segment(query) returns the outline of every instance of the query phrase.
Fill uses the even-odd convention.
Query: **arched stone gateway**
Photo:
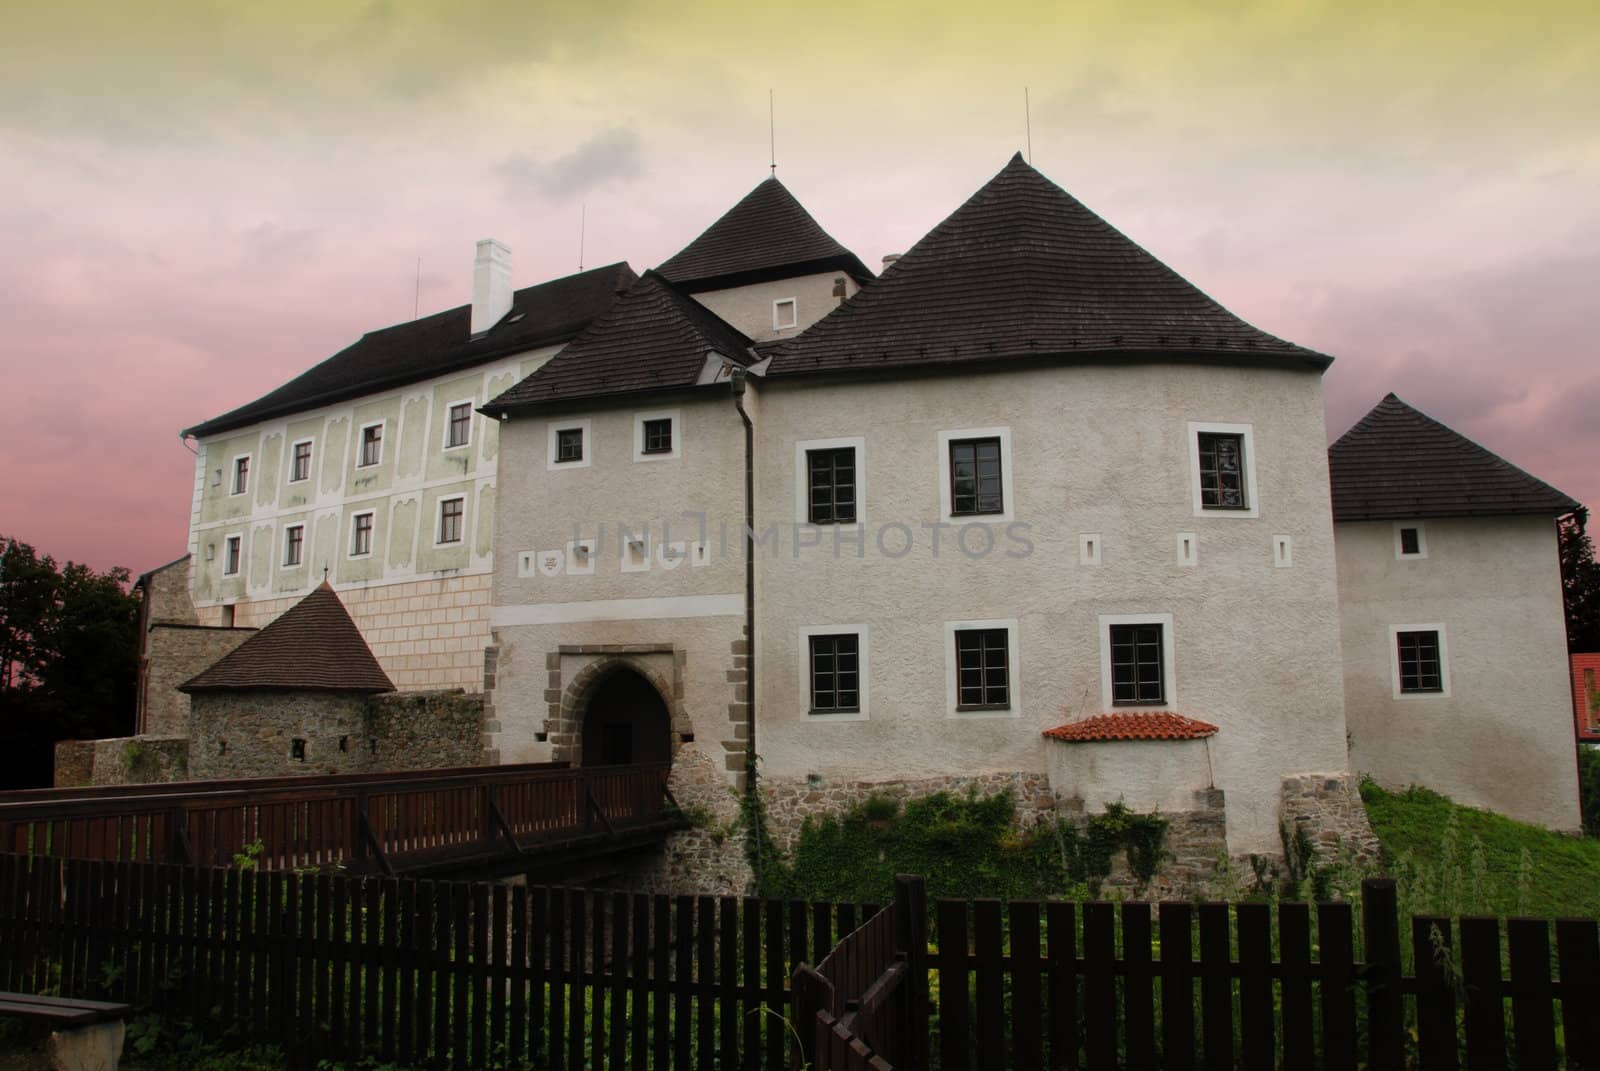
[[[613,663],[588,689],[581,720],[581,764],[586,766],[671,762],[672,754],[672,721],[668,706],[655,684],[626,664]]]

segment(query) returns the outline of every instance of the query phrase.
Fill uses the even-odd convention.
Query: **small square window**
[[[853,633],[810,636],[810,678],[811,714],[856,713],[860,711],[859,635]]]
[[[673,448],[673,423],[671,418],[646,419],[643,423],[643,442],[642,453],[647,454],[657,454],[670,453]]]
[[[448,410],[445,448],[455,448],[469,445],[472,420],[472,402],[462,402],[450,406]]]
[[[952,516],[999,514],[1005,513],[1003,488],[1001,441],[999,437],[950,440],[949,445],[950,499]]]
[[[957,683],[957,710],[989,710],[1010,708],[1010,678],[1008,629],[957,629],[955,633],[955,644]]]
[[[1425,527],[1421,521],[1395,522],[1394,531],[1394,551],[1396,559],[1425,559],[1428,555],[1428,551]]]
[[[358,463],[358,467],[368,467],[378,465],[382,460],[383,425],[379,423],[362,428]]]
[[[439,544],[457,543],[462,540],[464,509],[464,499],[460,497],[441,499],[440,508],[438,540]]]
[[[235,575],[239,573],[241,568],[242,548],[242,536],[237,535],[226,536],[223,569],[223,575]]]
[[[1401,694],[1416,693],[1438,693],[1443,691],[1442,664],[1438,631],[1412,631],[1396,632],[1400,690]]]
[[[1163,626],[1159,622],[1110,626],[1110,646],[1112,681],[1112,701],[1114,705],[1160,705],[1165,703]]]
[[[372,541],[375,515],[371,512],[357,513],[352,517],[352,525],[351,556],[356,557],[368,555],[372,552]]]
[[[833,448],[806,451],[808,476],[808,522],[814,524],[853,524],[857,522],[857,508],[856,453],[854,447]]]
[[[310,475],[313,444],[310,440],[294,443],[291,463],[290,482],[299,482],[307,480]]]
[[[303,762],[307,760],[307,741],[303,738],[292,738],[291,743],[290,758],[293,760]]]
[[[302,563],[304,529],[303,525],[293,525],[285,528],[285,544],[283,565],[288,566],[298,566]]]
[[[556,461],[563,463],[581,461],[583,457],[583,428],[569,428],[557,430],[557,452]]]
[[[797,326],[797,301],[792,298],[775,301],[773,307],[773,325],[775,330],[791,329]]]
[[[249,472],[251,458],[247,455],[234,459],[230,495],[244,495],[248,490]]]
[[[1250,507],[1247,499],[1244,456],[1244,435],[1233,433],[1198,432],[1198,441],[1201,502],[1204,509],[1231,510],[1244,510]]]

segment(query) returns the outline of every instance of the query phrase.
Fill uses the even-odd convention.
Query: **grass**
[[[1390,869],[1399,882],[1403,909],[1408,913],[1525,915],[1551,917],[1600,916],[1600,841],[1561,834],[1475,808],[1460,805],[1435,792],[1414,787],[1403,792],[1389,792],[1369,782],[1361,786],[1370,821],[1385,850]]]

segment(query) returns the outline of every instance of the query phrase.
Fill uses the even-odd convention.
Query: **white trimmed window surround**
[[[988,619],[980,620],[946,621],[943,626],[944,657],[946,669],[947,717],[953,719],[1019,718],[1022,714],[1022,689],[1019,658],[1019,631],[1017,619]],[[1004,629],[1007,634],[1007,688],[1008,702],[1004,709],[972,710],[960,709],[960,689],[956,634],[961,631]]]
[[[637,462],[649,462],[680,459],[683,434],[681,411],[677,409],[635,412],[633,422],[633,460]],[[670,421],[670,447],[665,450],[649,451],[646,436],[648,422]]]
[[[1091,566],[1099,566],[1102,562],[1102,540],[1100,535],[1096,533],[1086,533],[1079,536],[1079,559],[1080,565]]]
[[[795,482],[795,523],[810,524],[810,498],[811,484],[809,458],[811,451],[854,450],[854,501],[855,521],[841,523],[860,526],[866,523],[866,502],[867,482],[865,436],[848,436],[844,437],[796,441],[795,446],[794,466]]]
[[[566,568],[567,575],[592,575],[595,570],[595,561],[597,554],[597,541],[593,539],[584,539],[567,542],[565,550]]]
[[[294,441],[290,446],[288,483],[295,484],[306,482],[311,478],[315,457],[314,439],[307,438]],[[296,475],[298,462],[302,454],[301,447],[305,448],[303,454],[305,461],[305,473],[302,477]]]
[[[249,491],[249,480],[252,455],[247,453],[233,457],[230,469],[229,497],[245,496]]]
[[[1192,421],[1187,424],[1193,514],[1197,517],[1220,518],[1259,518],[1259,497],[1255,466],[1255,449],[1253,439],[1253,424],[1240,424],[1197,422]],[[1232,436],[1238,436],[1241,443],[1244,508],[1229,508],[1207,507],[1204,503],[1201,473],[1200,438],[1201,434]]]
[[[382,465],[384,441],[386,429],[386,421],[381,420],[361,425],[358,433],[355,468],[368,468]]]
[[[1098,623],[1102,689],[1101,700],[1103,711],[1174,710],[1177,702],[1175,667],[1175,650],[1174,619],[1172,613],[1145,613],[1141,614],[1098,614]],[[1158,704],[1114,704],[1111,638],[1111,627],[1123,625],[1159,625],[1162,630],[1162,668],[1163,702]]]
[[[551,421],[548,426],[547,455],[547,470],[577,469],[590,467],[593,459],[594,445],[591,433],[591,422],[588,418],[559,421]],[[581,432],[582,450],[581,457],[575,460],[559,461],[560,432],[575,430]]]
[[[797,300],[793,297],[773,301],[773,326],[774,330],[792,329],[798,325]]]
[[[238,576],[242,570],[242,533],[228,534],[224,539],[222,571],[222,576]]]
[[[434,547],[457,546],[464,544],[467,527],[466,520],[466,497],[463,493],[439,497],[436,513],[434,540]],[[457,507],[452,511],[451,506]]]
[[[441,440],[441,449],[447,451],[470,448],[472,437],[474,398],[454,400],[446,404],[444,409],[443,434]],[[463,406],[467,412],[464,427],[459,420],[459,411]],[[460,441],[452,441],[458,437]]]
[[[800,713],[806,722],[839,721],[864,721],[869,719],[870,689],[868,627],[862,623],[803,627],[799,629],[797,694],[800,698]],[[856,637],[856,684],[858,695],[857,709],[845,711],[813,710],[813,692],[812,637],[851,636]]]
[[[304,524],[287,525],[284,530],[284,551],[282,561],[282,566],[291,568],[300,566],[303,562],[304,550]]]
[[[375,511],[368,510],[352,513],[347,556],[352,559],[363,559],[372,557],[375,535]]]
[[[1394,556],[1396,560],[1420,560],[1428,557],[1425,527],[1423,521],[1396,521],[1393,527]],[[1414,535],[1406,535],[1409,531]]]
[[[652,539],[648,532],[627,532],[619,530],[619,552],[621,572],[627,573],[648,571],[651,565]]]
[[[1397,700],[1412,700],[1449,699],[1452,693],[1448,645],[1445,624],[1431,623],[1390,625],[1385,634],[1391,671],[1392,697]],[[1421,690],[1405,691],[1402,687],[1399,641],[1401,633],[1432,633],[1436,634],[1439,686],[1438,690]]]
[[[938,432],[938,465],[941,521],[955,524],[980,523],[984,524],[1009,523],[1014,520],[1015,502],[1013,491],[1013,455],[1011,445],[1011,429],[1007,426],[946,430]],[[951,443],[963,439],[999,439],[1002,508],[1000,512],[954,514],[952,504],[951,457]]]
[[[1198,564],[1198,545],[1196,533],[1191,532],[1180,532],[1175,535],[1176,564],[1185,567],[1191,567]]]

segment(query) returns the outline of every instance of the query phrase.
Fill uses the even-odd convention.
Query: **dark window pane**
[[[832,449],[807,451],[807,463],[809,478],[809,502],[808,521],[814,524],[849,524],[856,522],[855,469],[855,450],[851,447]]]
[[[1157,624],[1110,626],[1110,638],[1112,673],[1112,696],[1114,704],[1161,704],[1165,702],[1162,625]]]
[[[1397,633],[1397,642],[1401,689],[1401,693],[1420,692],[1442,692],[1442,685],[1438,633],[1431,630]]]
[[[1238,434],[1208,433],[1198,433],[1198,447],[1202,504],[1203,508],[1222,509],[1248,509],[1244,486],[1243,436]]]
[[[470,403],[462,403],[449,408],[446,447],[458,447],[467,444],[469,439],[472,408]]]
[[[381,459],[382,437],[382,425],[363,428],[359,465],[363,467],[378,464]]]
[[[301,481],[309,478],[312,448],[312,444],[308,442],[296,443],[294,450],[291,475],[291,481]]]
[[[558,439],[557,462],[566,462],[582,460],[583,456],[583,431],[580,427],[570,429],[562,429],[557,432]]]
[[[816,713],[846,713],[859,711],[860,705],[857,668],[859,653],[859,637],[853,634],[811,636],[810,641],[811,671],[811,712]]]
[[[672,420],[668,418],[645,420],[643,430],[643,453],[649,454],[670,453],[672,449]]]
[[[978,515],[1004,512],[1000,440],[996,438],[952,440],[949,445],[950,454],[951,506],[952,515]]]
[[[1409,555],[1416,555],[1420,553],[1420,537],[1419,530],[1415,528],[1402,528],[1400,533],[1402,554]]]
[[[1007,629],[972,629],[955,632],[958,676],[958,707],[986,708],[1005,707],[1009,705],[1009,658]]]

